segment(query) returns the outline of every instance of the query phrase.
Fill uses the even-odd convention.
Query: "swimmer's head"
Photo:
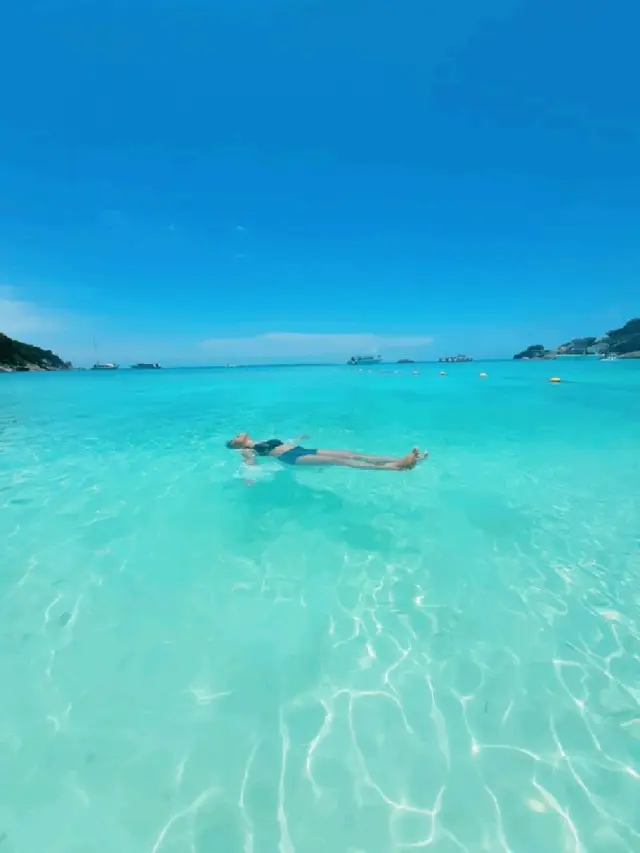
[[[227,441],[226,446],[230,449],[242,449],[248,447],[251,440],[248,433],[242,433],[235,436],[232,440]]]

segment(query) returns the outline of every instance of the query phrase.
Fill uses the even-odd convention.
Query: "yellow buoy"
[[[481,372],[479,375],[480,378],[487,378],[487,374],[485,372]]]
[[[439,375],[442,376],[446,376],[446,372],[445,371],[441,371]]]
[[[561,382],[561,378],[559,377],[551,377],[549,381],[551,383],[552,383],[556,384]]]

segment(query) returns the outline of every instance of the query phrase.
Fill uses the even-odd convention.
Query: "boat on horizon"
[[[155,370],[162,369],[162,366],[158,363],[139,363],[131,365],[131,369],[138,370]]]
[[[472,362],[473,358],[469,356],[461,354],[457,354],[459,355],[441,357],[437,360],[441,363],[461,363]]]
[[[367,355],[363,356],[359,355],[354,355],[348,360],[347,364],[352,365],[369,365],[378,364],[382,363],[382,357],[379,355]]]
[[[103,371],[116,370],[119,368],[119,365],[115,363],[109,362],[104,363],[100,361],[98,354],[98,350],[96,340],[94,336],[93,342],[95,357],[95,362],[91,370],[99,370]]]

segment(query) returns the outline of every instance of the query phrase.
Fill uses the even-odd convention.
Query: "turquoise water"
[[[420,375],[334,368],[0,375],[0,680],[0,842],[3,853],[380,853],[417,848],[443,853],[487,851],[510,853],[619,853],[640,849],[640,363],[566,360],[551,364],[497,363],[480,365],[420,366]],[[260,438],[311,433],[310,445],[397,454],[424,445],[430,461],[409,474],[334,469],[290,471],[268,461],[251,489],[222,441],[243,428]],[[547,383],[552,372],[567,380],[556,387]]]

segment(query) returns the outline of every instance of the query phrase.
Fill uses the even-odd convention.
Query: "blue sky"
[[[483,0],[452,0],[446,3],[362,0],[115,0],[104,3],[26,1],[2,4],[0,74],[5,81],[0,114],[0,330],[51,347],[80,363],[93,360],[92,338],[98,338],[101,358],[191,364],[233,361],[340,359],[359,350],[427,358],[464,350],[478,357],[508,355],[529,343],[555,344],[575,335],[597,334],[640,314],[640,61],[636,43],[640,12],[636,0]]]

